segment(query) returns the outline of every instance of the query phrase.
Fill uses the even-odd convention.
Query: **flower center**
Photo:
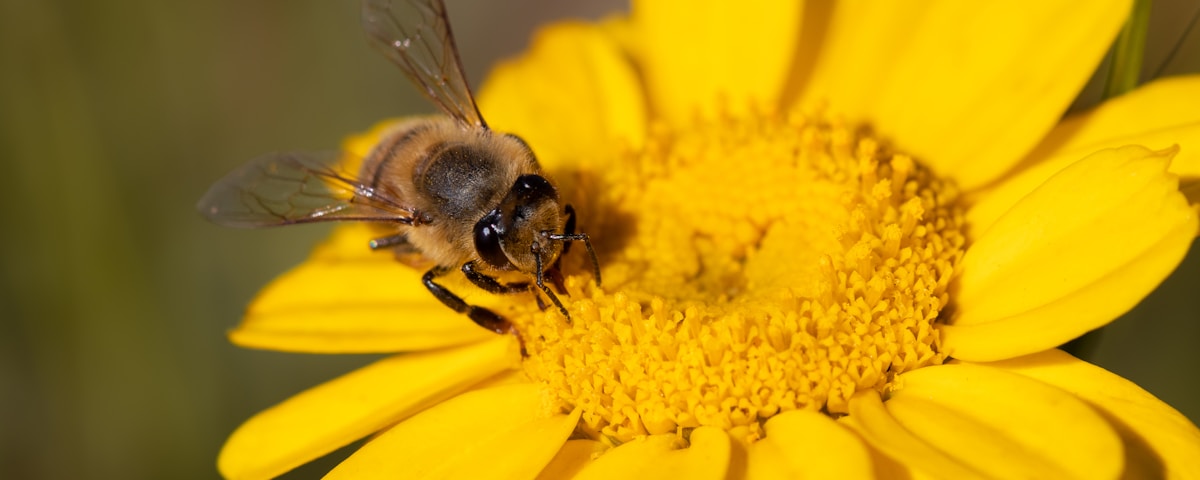
[[[589,189],[581,187],[580,223],[595,240],[604,274],[604,286],[595,287],[582,254],[571,253],[564,265],[572,322],[550,309],[516,318],[530,356],[523,361],[525,375],[552,388],[562,411],[582,407],[581,432],[622,442],[644,435],[677,432],[702,425],[748,429],[750,436],[760,435],[760,423],[783,410],[805,409],[841,415],[854,392],[867,389],[885,391],[896,374],[944,361],[934,323],[948,301],[947,285],[964,251],[963,210],[954,186],[904,155],[892,151],[865,132],[820,118],[722,120],[686,131],[654,130],[644,148],[612,158]]]

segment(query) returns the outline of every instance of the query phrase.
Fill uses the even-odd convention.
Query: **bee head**
[[[477,222],[474,229],[475,248],[481,259],[493,268],[504,270],[515,270],[537,274],[539,261],[544,269],[556,259],[562,248],[561,242],[548,241],[547,235],[556,233],[561,227],[557,190],[543,176],[535,174],[527,174],[519,177],[498,207],[492,210]]]

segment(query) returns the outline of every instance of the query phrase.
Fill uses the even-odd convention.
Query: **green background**
[[[0,478],[214,478],[216,455],[226,435],[253,413],[370,360],[370,356],[309,356],[237,349],[223,337],[254,293],[269,280],[301,260],[327,229],[321,226],[244,232],[212,226],[194,212],[194,204],[212,181],[250,158],[276,150],[327,150],[384,117],[432,111],[395,68],[368,47],[359,28],[357,3],[351,0],[162,2],[144,0],[86,1],[0,1],[0,213],[3,223],[0,307]],[[1195,247],[1183,266],[1138,308],[1110,326],[1095,347],[1095,361],[1135,381],[1195,419],[1199,419],[1200,255]],[[536,24],[569,16],[596,17],[619,6],[613,0],[565,5],[549,0],[448,0],[466,67],[475,86],[494,60],[519,52]],[[1199,7],[1194,1],[1160,2],[1154,13],[1146,71],[1156,71]],[[1200,72],[1200,35],[1194,32],[1165,66],[1166,73]],[[327,464],[293,472],[298,479],[319,476]]]

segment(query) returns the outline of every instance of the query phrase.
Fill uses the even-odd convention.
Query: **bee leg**
[[[511,294],[524,292],[530,290],[530,284],[526,282],[503,284],[499,283],[496,279],[476,270],[475,262],[468,262],[462,266],[462,271],[471,282],[482,289],[495,294]],[[562,279],[561,275],[554,271],[548,271],[547,274],[555,273],[556,275],[552,277],[556,281],[560,291],[565,291],[565,287],[562,284]],[[544,310],[548,307],[544,302],[541,297],[534,295],[539,309]]]
[[[506,284],[502,284],[494,278],[483,273],[476,269],[475,261],[471,261],[464,264],[461,269],[467,279],[480,288],[491,293],[498,294],[511,294],[524,292],[529,290],[529,284],[525,282]]]
[[[544,272],[545,277],[550,281],[556,291],[561,294],[568,294],[565,285],[565,278],[558,267],[557,262],[549,269]]]
[[[386,250],[390,249],[395,259],[404,263],[411,265],[418,265],[423,257],[420,254],[420,250],[409,242],[406,232],[373,239],[367,243],[369,248],[374,251]]]
[[[508,320],[486,308],[470,305],[440,284],[433,282],[435,278],[450,272],[451,268],[443,266],[436,266],[425,273],[422,278],[423,285],[442,303],[458,313],[466,314],[474,323],[490,331],[500,334],[506,334],[510,333],[516,336],[520,345],[521,353],[523,357],[527,356],[523,339],[520,334]]]
[[[535,259],[536,270],[535,275],[535,283],[538,288],[542,290],[545,294],[560,311],[569,323],[572,321],[568,311],[550,288],[545,285],[545,272],[541,254],[541,247],[535,242],[531,248],[533,254]]]
[[[551,234],[547,237],[552,240],[563,242],[563,248],[561,253],[552,268],[557,269],[558,262],[568,251],[573,241],[582,241],[588,251],[593,267],[597,286],[601,284],[601,275],[597,257],[588,235],[584,233],[575,233],[575,213],[573,207],[567,203],[564,208],[566,216],[563,234]]]
[[[564,208],[566,219],[564,223],[564,234],[569,236],[575,234],[576,222],[576,218],[575,211],[572,205],[565,203]],[[563,248],[559,258],[560,259],[568,253],[572,242],[564,242]],[[558,260],[556,260],[555,267],[558,264]]]
[[[369,240],[368,245],[371,250],[378,250],[392,247],[405,248],[414,248],[408,241],[406,233],[399,233],[396,234]]]

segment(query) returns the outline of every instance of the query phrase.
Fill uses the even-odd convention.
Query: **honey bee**
[[[521,138],[489,129],[475,103],[464,76],[444,4],[441,0],[364,0],[361,19],[372,44],[388,57],[446,116],[420,118],[401,123],[371,150],[356,175],[339,172],[336,166],[346,154],[277,153],[258,158],[216,182],[198,204],[199,211],[215,223],[236,227],[267,227],[327,221],[364,221],[393,225],[396,233],[373,240],[366,246],[374,250],[392,249],[400,259],[414,255],[433,265],[421,279],[434,298],[492,332],[517,334],[512,323],[485,307],[470,305],[435,280],[458,268],[473,285],[498,295],[540,290],[569,321],[569,313],[547,283],[548,273],[556,272],[558,260],[576,240],[584,243],[590,256],[597,284],[601,280],[598,263],[588,235],[576,232],[573,207],[561,203],[558,191],[542,172],[532,149]],[[531,282],[503,283],[495,277],[504,272],[517,272],[533,277]]]

